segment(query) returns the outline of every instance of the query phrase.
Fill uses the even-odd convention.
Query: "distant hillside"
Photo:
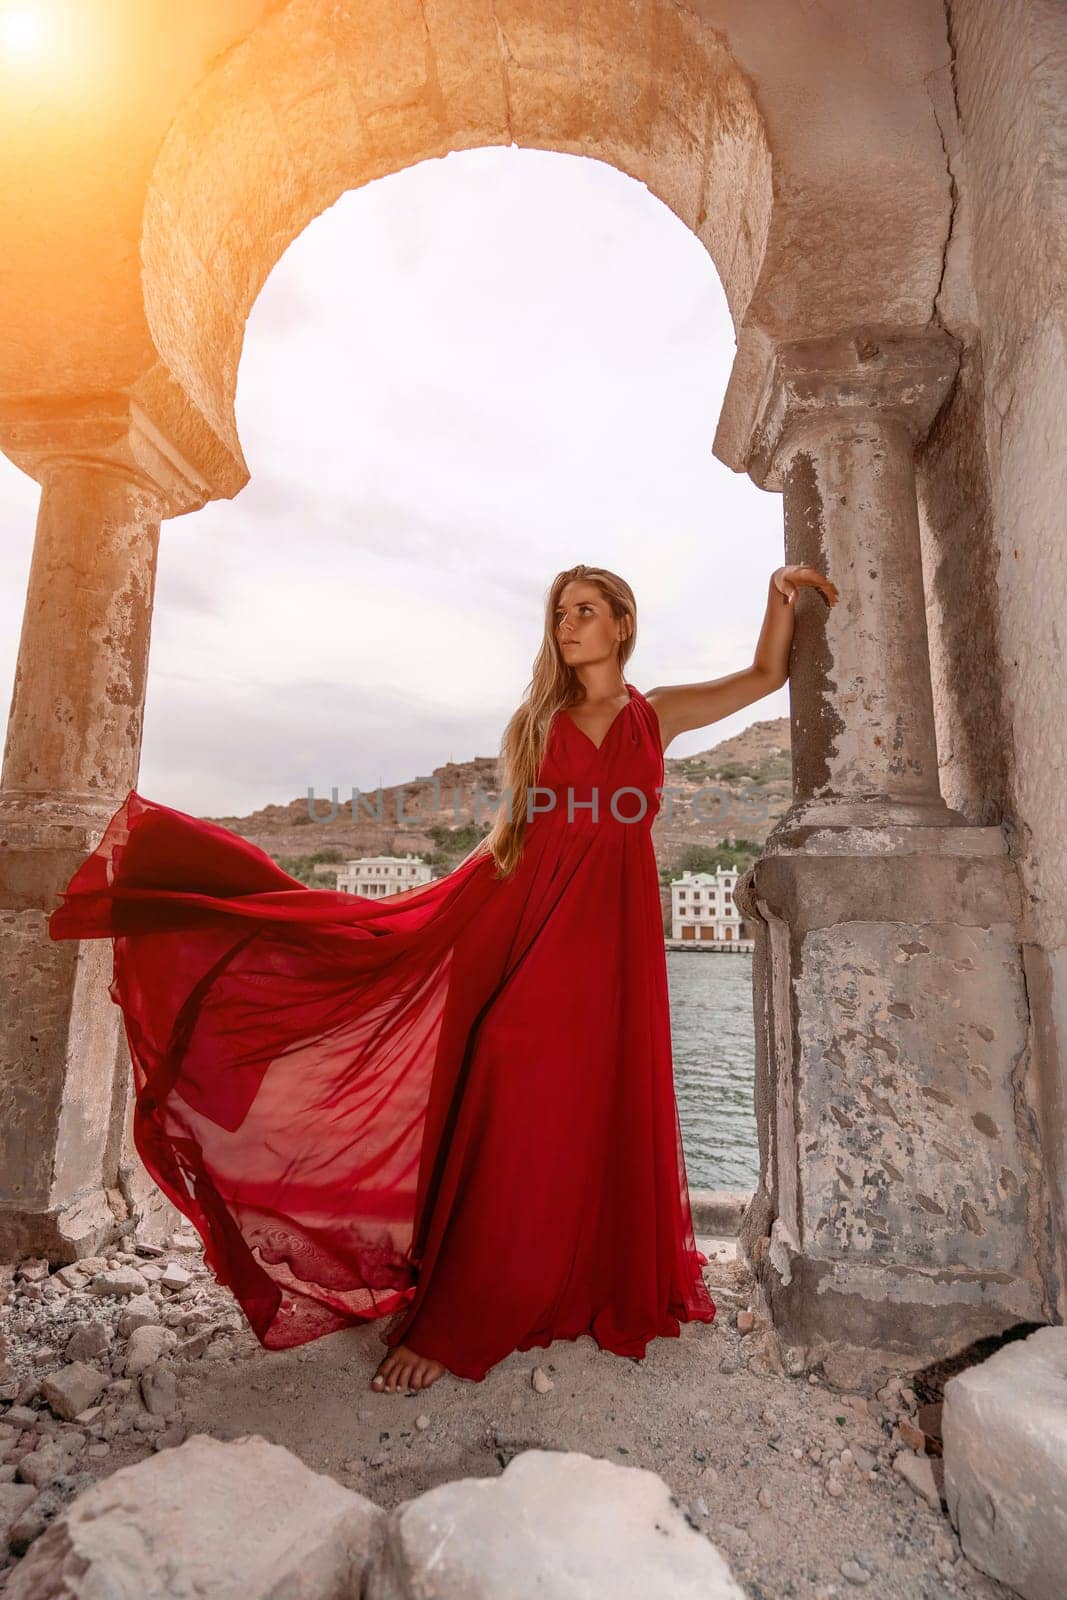
[[[309,819],[307,796],[264,807],[245,817],[225,816],[206,818],[250,840],[300,880],[331,887],[339,862],[363,855],[418,853],[430,862],[436,876],[453,869],[488,828],[486,801],[480,826],[473,823],[473,795],[494,796],[498,791],[496,757],[476,757],[464,763],[450,762],[434,769],[430,778],[382,788],[381,821],[377,817],[378,791],[361,795],[358,819],[353,822],[351,800],[342,793],[335,818],[328,797],[315,802],[319,821]],[[652,828],[662,878],[686,868],[704,868],[709,847],[719,861],[744,867],[757,853],[791,799],[791,765],[788,717],[754,723],[732,738],[683,757],[666,756],[663,807]]]

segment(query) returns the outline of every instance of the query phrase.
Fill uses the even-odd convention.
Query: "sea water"
[[[751,955],[667,950],[666,955],[671,1012],[672,1044],[676,1089],[689,1188],[740,1190],[753,1189],[758,1179],[759,1161],[753,1101],[754,1041]]]

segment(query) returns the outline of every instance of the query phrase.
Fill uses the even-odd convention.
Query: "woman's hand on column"
[[[836,587],[827,577],[812,567],[798,564],[789,564],[775,570],[771,578],[772,585],[780,593],[784,604],[793,604],[801,587],[810,587],[817,589],[830,606],[836,605],[839,597]]]

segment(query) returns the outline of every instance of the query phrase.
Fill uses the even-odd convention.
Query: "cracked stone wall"
[[[1043,1158],[1058,1218],[1059,1315],[1067,1316],[1063,1250],[1067,1234],[1067,795],[1063,784],[1067,659],[1064,618],[1067,607],[1067,344],[1067,11],[1060,0],[949,0],[948,18],[959,119],[945,145],[956,201],[938,315],[966,346],[957,387],[923,453],[920,476],[928,612],[942,785],[946,800],[976,823],[1003,822],[1024,883],[1024,961],[1032,1031],[1028,1095],[1039,1110]]]
[[[860,1255],[886,1264],[973,1269],[976,1305],[990,1276],[1002,1269],[1004,1281],[1030,1274],[1030,1261],[1018,1253],[1028,1237],[1022,1206],[1038,1175],[1028,1168],[1026,1139],[1017,1138],[1013,1075],[993,1075],[985,1059],[1018,1064],[1025,1060],[1027,1007],[1012,957],[1010,925],[942,925],[931,942],[924,924],[845,923],[808,933],[797,983],[800,1018],[800,1138],[817,1128],[822,1139],[807,1145],[801,1231],[812,1255]],[[930,997],[940,1002],[938,1032],[929,1032]],[[863,1193],[853,1192],[857,1156],[864,1169]],[[946,1233],[945,1218],[962,1218],[962,1230]],[[1019,1152],[1018,1169],[1004,1160],[1005,1147]]]

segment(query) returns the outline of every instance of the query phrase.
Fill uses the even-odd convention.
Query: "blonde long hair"
[[[576,670],[563,660],[556,635],[554,617],[562,591],[571,581],[584,580],[596,586],[609,604],[614,621],[628,615],[632,621],[629,636],[619,641],[617,655],[620,671],[632,653],[636,640],[636,600],[630,585],[613,571],[580,563],[556,575],[547,593],[543,637],[526,695],[506,725],[501,745],[497,775],[502,797],[492,828],[459,865],[479,856],[491,855],[497,864],[496,879],[511,875],[521,859],[526,822],[526,795],[534,786],[555,712],[579,702],[584,694]],[[510,819],[506,802],[509,791],[512,798]]]

